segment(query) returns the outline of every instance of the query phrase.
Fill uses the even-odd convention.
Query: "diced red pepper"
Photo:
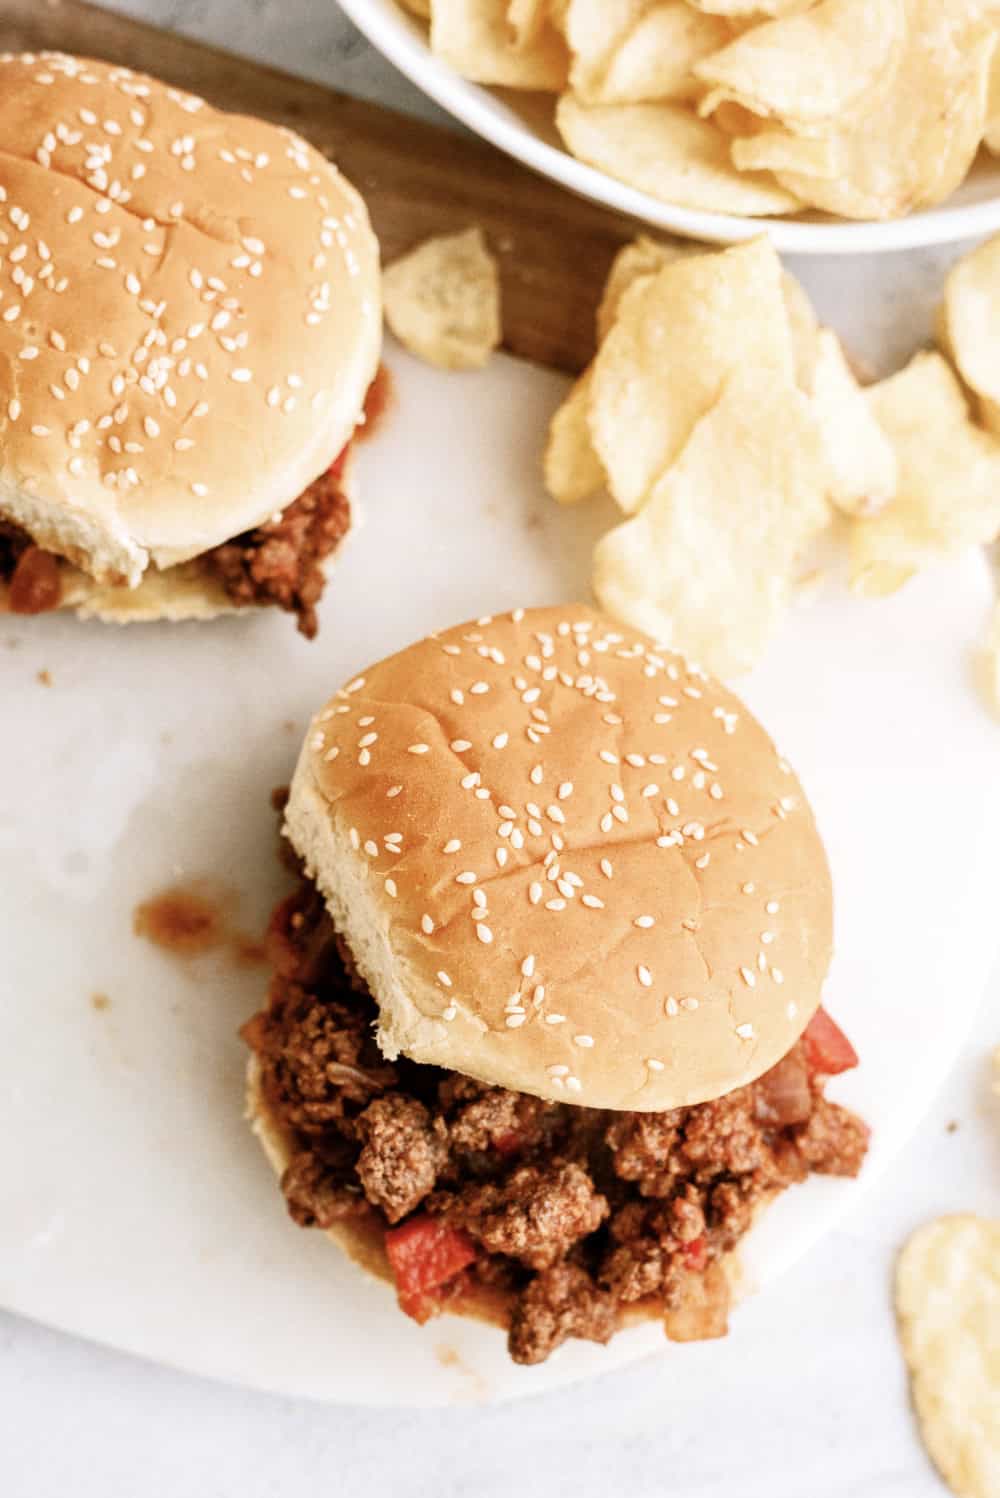
[[[427,1320],[437,1308],[433,1292],[446,1284],[475,1260],[475,1248],[468,1234],[426,1214],[421,1214],[386,1232],[385,1247],[392,1268],[401,1310],[421,1323]]]
[[[821,1006],[812,1017],[802,1037],[808,1066],[812,1072],[830,1076],[839,1074],[858,1066],[859,1056],[848,1038]]]
[[[688,1243],[685,1248],[685,1264],[691,1271],[700,1272],[705,1269],[707,1261],[707,1239],[704,1235]]]

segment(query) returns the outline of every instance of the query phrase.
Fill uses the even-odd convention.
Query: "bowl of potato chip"
[[[504,151],[583,196],[681,235],[727,244],[767,231],[777,249],[801,254],[902,249],[988,233],[1000,227],[1000,7],[987,0],[340,0],[372,44],[443,108]]]

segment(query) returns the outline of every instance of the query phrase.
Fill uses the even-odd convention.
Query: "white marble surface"
[[[6,1316],[0,1316],[0,1489],[7,1498],[136,1498],[184,1495],[260,1498],[310,1491],[443,1498],[560,1492],[571,1486],[583,1498],[614,1493],[710,1498],[932,1498],[943,1491],[925,1462],[911,1426],[890,1316],[888,1290],[893,1254],[910,1227],[947,1209],[1000,1214],[1000,1108],[988,1092],[987,1053],[1000,1038],[1000,972],[965,1056],[886,1184],[845,1227],[816,1250],[770,1294],[743,1309],[728,1342],[689,1348],[681,1382],[676,1361],[646,1364],[532,1403],[494,1409],[390,1414],[323,1407],[255,1395],[170,1373]],[[437,112],[365,48],[330,0],[127,0],[120,8],[330,83],[433,116]],[[916,268],[900,261],[902,282]]]

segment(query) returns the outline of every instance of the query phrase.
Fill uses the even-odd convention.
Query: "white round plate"
[[[1000,160],[982,152],[968,179],[944,205],[886,222],[852,222],[817,215],[809,218],[745,218],[697,211],[665,203],[573,158],[562,145],[552,122],[546,96],[494,90],[465,81],[430,51],[426,30],[393,0],[338,0],[342,8],[373,45],[433,100],[471,129],[519,161],[574,192],[674,234],[710,242],[730,243],[768,232],[778,252],[796,254],[856,254],[908,249],[985,235],[1000,230]]]
[[[393,351],[399,406],[360,459],[366,521],[344,551],[324,601],[319,639],[305,643],[276,612],[206,625],[108,627],[57,617],[0,621],[0,891],[0,1105],[0,1304],[74,1332],[201,1373],[294,1395],[373,1404],[440,1404],[537,1393],[657,1352],[674,1360],[738,1357],[725,1342],[700,1350],[667,1345],[655,1326],[623,1334],[607,1348],[570,1344],[539,1368],[513,1367],[495,1330],[445,1317],[420,1329],[399,1312],[389,1289],[364,1277],[319,1235],[291,1225],[272,1174],[241,1117],[245,1050],[236,1029],[263,1001],[267,972],[210,956],[183,965],[132,934],[134,905],[177,879],[209,878],[230,888],[241,928],[256,932],[285,888],[268,792],[288,778],[309,713],[358,668],[429,630],[489,611],[586,595],[593,539],[615,519],[609,504],[560,509],[541,492],[539,455],[548,417],[567,385],[560,377],[499,356],[481,373],[452,376],[428,369]],[[856,602],[836,586],[793,617],[745,692],[804,776],[827,839],[837,894],[838,951],[827,1002],[855,1040],[864,1064],[837,1091],[872,1122],[874,1150],[860,1182],[818,1179],[790,1191],[764,1218],[747,1246],[747,1280],[761,1290],[864,1198],[920,1118],[961,1044],[997,950],[995,892],[1000,882],[1000,734],[967,681],[967,650],[984,625],[992,589],[981,557],[930,572],[885,603]]]

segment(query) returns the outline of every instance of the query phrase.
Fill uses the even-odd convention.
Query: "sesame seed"
[[[567,902],[562,898],[555,898],[545,902],[545,908],[550,911],[557,912],[565,910]]]
[[[588,893],[582,896],[582,904],[588,908],[597,909],[605,909],[604,903],[600,898]]]
[[[529,777],[533,785],[541,785],[543,778],[543,767],[537,763],[530,772]]]
[[[506,747],[509,741],[509,737],[506,732],[502,732],[494,736],[492,743],[492,747],[497,750],[501,750]]]
[[[416,743],[408,747],[408,752],[417,755],[421,755],[429,752],[429,746],[425,743]]]
[[[397,887],[395,881],[391,878],[386,878],[384,887],[389,896],[393,898],[397,897]]]
[[[489,692],[489,685],[484,681],[476,681],[469,688],[470,693],[474,695],[481,695]]]
[[[690,996],[682,999],[680,1002],[683,1009],[689,1012],[697,1011],[700,1007],[698,999]]]
[[[534,974],[536,961],[534,954],[530,954],[523,959],[520,970],[523,976],[530,979]]]
[[[779,912],[780,908],[779,902],[772,900],[766,903],[765,908],[767,914],[775,914]]]
[[[736,1026],[736,1034],[742,1039],[748,1040],[753,1038],[754,1034],[754,1026],[750,1023],[744,1023]]]
[[[755,987],[756,979],[752,970],[745,966],[741,966],[739,970],[741,976],[745,984],[750,988]]]
[[[781,968],[771,967],[771,976],[776,984],[781,985],[784,981],[784,976]]]
[[[758,846],[758,839],[751,829],[741,829],[741,837],[751,846]]]
[[[433,919],[426,913],[421,916],[421,928],[424,934],[431,935],[435,929]]]
[[[761,933],[760,939],[762,943],[766,945],[771,943],[774,939],[775,933],[769,930],[766,930]]]
[[[644,965],[639,965],[636,971],[637,977],[640,984],[645,987],[652,986],[653,979],[649,968]]]
[[[565,1080],[565,1086],[572,1091],[578,1092],[582,1089],[582,1085],[577,1077],[573,1075],[568,1075]]]
[[[566,1019],[565,1015],[554,1013],[550,1013],[545,1016],[545,1023],[553,1026],[565,1023]]]
[[[790,1020],[795,1018],[798,1012],[798,1006],[793,1000],[786,1005],[786,1015]]]
[[[331,762],[337,758],[340,752],[339,747],[333,746],[324,753],[324,760],[327,762]]]
[[[655,918],[649,915],[641,915],[635,918],[633,924],[640,929],[647,929],[655,926]]]
[[[677,1015],[679,1011],[679,1005],[674,997],[668,995],[664,1005],[665,1012],[668,1016],[673,1017]]]
[[[448,973],[443,970],[438,970],[436,976],[439,982],[445,987],[452,987],[452,981]]]
[[[472,871],[463,871],[455,876],[455,882],[465,885],[477,884],[477,875]]]
[[[574,1044],[582,1048],[592,1048],[594,1045],[594,1040],[592,1036],[584,1033],[574,1036]]]
[[[379,850],[377,843],[369,839],[364,844],[364,850],[368,856],[373,857],[378,856]]]
[[[662,1072],[664,1069],[664,1063],[660,1060],[656,1058],[647,1058],[645,1064],[651,1071],[658,1072]]]
[[[490,944],[493,940],[493,934],[490,928],[482,922],[476,925],[476,931],[478,939],[485,944]]]
[[[389,788],[386,793],[387,798],[396,798],[402,791],[403,787],[397,784]]]
[[[529,899],[532,904],[537,904],[541,901],[543,893],[543,888],[540,882],[534,881],[529,888]]]
[[[755,884],[752,882],[746,882],[741,887],[742,893],[747,894],[753,894],[755,891]]]
[[[560,1064],[551,1065],[547,1068],[549,1075],[555,1078],[567,1076],[570,1070],[568,1066]]]
[[[443,846],[443,853],[448,854],[455,853],[461,849],[462,844],[459,839],[449,839]]]
[[[450,742],[450,749],[457,753],[461,753],[465,752],[472,747],[471,742],[465,739],[456,739]]]
[[[457,1007],[454,1003],[450,1003],[442,1012],[441,1017],[444,1021],[451,1022],[457,1017]]]
[[[522,1012],[509,1013],[506,1017],[505,1023],[508,1028],[517,1028],[524,1024],[526,1020],[526,1015]]]
[[[599,753],[599,758],[604,762],[608,764],[615,765],[619,763],[618,757],[610,751],[602,749]]]

